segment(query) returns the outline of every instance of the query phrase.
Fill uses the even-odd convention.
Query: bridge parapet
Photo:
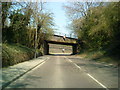
[[[69,37],[67,37],[56,35],[51,36],[49,39],[46,40],[51,41],[60,42],[67,43],[71,43],[76,44],[77,43],[77,39]]]
[[[67,34],[61,32],[55,31],[54,30],[54,34],[60,36],[64,36],[72,38],[76,38],[77,40],[77,36],[73,33]]]

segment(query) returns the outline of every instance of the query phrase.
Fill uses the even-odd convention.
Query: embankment
[[[34,58],[34,56],[35,50],[24,46],[19,44],[2,44],[2,67],[5,67],[13,65],[19,63],[29,60],[33,58]],[[39,51],[39,55],[38,56],[42,55]]]

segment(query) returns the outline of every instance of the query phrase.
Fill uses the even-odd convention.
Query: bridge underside
[[[77,54],[77,44],[73,43],[60,42],[56,41],[44,41],[44,54],[47,55],[49,54],[49,43],[54,44],[69,45],[72,46],[72,52],[73,56],[75,54]]]

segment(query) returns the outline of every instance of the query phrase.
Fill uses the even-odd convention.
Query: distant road
[[[31,71],[20,78],[8,86],[8,88],[106,88],[106,86],[105,86],[100,82],[95,79],[89,74],[85,72],[76,64],[69,59],[69,56],[55,55],[56,56],[52,55],[54,56],[49,56],[50,58],[43,64],[34,70]]]

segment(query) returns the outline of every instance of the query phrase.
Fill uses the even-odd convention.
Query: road
[[[69,56],[63,56],[57,55],[55,56],[49,56],[49,59],[47,60],[35,69],[29,72],[23,76],[21,77],[17,80],[10,84],[7,88],[107,88],[101,82],[93,77],[92,76],[92,75],[86,72],[80,67],[72,61],[72,59],[70,60]]]

